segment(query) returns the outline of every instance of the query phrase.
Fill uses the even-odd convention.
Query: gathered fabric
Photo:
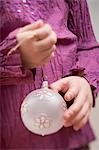
[[[20,113],[20,108],[21,104],[28,93],[29,94],[32,90],[40,88],[43,80],[42,67],[35,68],[35,78],[33,78],[33,70],[26,69],[22,65],[20,57],[20,49],[8,56],[7,55],[10,49],[14,47],[17,43],[16,36],[18,29],[26,25],[34,22],[39,19],[42,19],[46,23],[50,24],[56,33],[58,38],[56,47],[55,56],[50,62],[43,66],[43,70],[46,74],[48,79],[49,84],[65,76],[73,75],[77,75],[81,72],[88,81],[93,88],[94,89],[93,93],[95,101],[97,91],[99,75],[99,50],[99,46],[96,40],[93,32],[88,10],[86,0],[72,0],[68,1],[60,0],[26,0],[28,1],[20,0],[4,0],[0,2],[0,17],[2,21],[0,24],[0,32],[1,30],[0,39],[0,92],[0,113],[1,145],[1,149],[20,149],[35,150],[39,149],[44,150],[63,150],[77,148],[81,146],[85,145],[95,139],[95,137],[91,127],[88,122],[83,128],[78,131],[74,131],[72,127],[66,128],[63,127],[60,131],[52,135],[47,136],[43,137],[36,135],[28,131],[24,126],[21,120]]]

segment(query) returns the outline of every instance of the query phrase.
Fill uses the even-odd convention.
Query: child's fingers
[[[85,95],[85,98],[83,93],[81,93],[75,98],[74,102],[65,113],[64,116],[65,121],[69,122],[71,119],[72,119],[79,113],[83,106],[85,102],[87,97]]]
[[[87,101],[77,115],[73,118],[72,123],[74,126],[80,122],[80,120],[82,120],[86,115],[91,108],[90,107]]]
[[[63,89],[63,85],[61,81],[60,82],[61,79],[51,84],[50,87],[53,91],[58,92],[62,90]]]
[[[42,27],[41,28],[37,29],[34,31],[36,33],[36,36],[37,36],[37,40],[41,40],[47,37],[52,33],[52,29],[50,25],[46,24]],[[55,34],[55,33],[54,33]],[[56,35],[55,36],[56,36]]]
[[[52,47],[44,52],[45,51],[41,52],[41,59],[42,57],[41,61],[44,62],[45,62],[45,61],[48,57],[52,56],[52,53],[54,53],[54,47],[52,45]]]
[[[78,122],[73,126],[74,130],[76,130],[76,131],[83,127],[87,122],[89,118],[90,114],[90,109],[85,116]]]
[[[61,79],[51,84],[50,87],[52,90],[59,92],[60,91],[64,93],[65,92],[68,90],[68,82],[67,84],[68,79],[67,81],[64,77],[64,79]]]
[[[45,50],[49,49],[56,43],[57,39],[56,34],[53,32],[47,37],[46,38],[36,42],[35,45],[40,51],[47,51]],[[41,36],[44,38],[44,35],[39,36],[41,35],[39,33],[38,36],[39,37],[41,38]]]
[[[33,30],[37,29],[43,26],[44,24],[45,23],[41,20],[39,20],[31,24],[29,24],[21,28],[20,27],[19,33],[22,32]]]
[[[79,89],[74,87],[70,87],[66,93],[65,92],[64,98],[67,102],[68,101],[72,100],[77,97],[78,93],[79,93]]]
[[[30,39],[31,43],[33,41],[37,41],[37,43],[35,43],[35,45],[38,49],[42,50],[43,49],[45,50],[51,48],[53,44],[55,44],[57,40],[56,34],[54,33],[49,25],[46,25],[42,27],[43,28],[36,29],[33,31],[29,30],[31,31],[19,32],[17,35],[17,41],[22,41],[20,40],[29,41]]]

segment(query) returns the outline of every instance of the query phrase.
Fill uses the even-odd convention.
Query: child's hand
[[[20,44],[21,41],[20,47],[20,51],[23,64],[24,65],[29,68],[33,68],[37,66],[39,66],[46,63],[47,62],[54,56],[55,44],[57,40],[56,35],[50,26],[51,25],[45,24],[44,24],[42,20],[39,20],[32,24],[26,26],[20,29],[18,33],[17,34],[17,40]],[[24,42],[21,42],[22,41]]]
[[[59,80],[52,84],[51,85],[50,87],[54,90],[59,92],[60,91],[65,93],[64,99],[67,101],[74,99],[74,103],[67,109],[64,115],[64,125],[65,127],[74,126],[72,127],[76,130],[78,130],[85,125],[88,120],[89,116],[91,111],[93,98],[92,99],[92,94],[90,86],[87,81],[87,80],[81,77],[75,76],[71,76]]]

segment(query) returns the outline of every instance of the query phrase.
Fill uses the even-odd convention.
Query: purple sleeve
[[[21,26],[21,23],[23,27],[23,25],[20,19],[20,23],[18,23],[18,20],[14,20],[15,17],[14,16],[15,14],[12,15],[9,10],[7,6],[8,3],[5,3],[5,1],[0,1],[0,21],[1,19],[0,26],[0,85],[8,85],[15,84],[24,83],[32,81],[32,72],[30,70],[26,69],[22,66],[19,52],[12,53],[12,54],[7,57],[7,54],[11,48],[13,48],[16,44],[16,34],[18,30]]]
[[[16,45],[16,37],[17,29],[15,30],[10,33],[9,34],[7,37],[6,36],[4,40],[2,40],[0,38],[0,53],[8,53],[9,50]]]
[[[0,47],[0,85],[8,85],[15,84],[31,81],[32,79],[32,72],[30,70],[26,69],[22,66],[19,52],[12,53],[11,55],[7,56],[8,53],[10,49],[14,47],[16,44],[16,34],[17,30],[15,30],[10,33],[9,34],[2,42],[1,40]]]
[[[85,77],[88,81],[92,88],[94,99],[96,98],[98,86],[99,78],[99,45],[96,40],[94,35],[90,19],[88,7],[86,0],[75,0],[77,1],[72,0],[74,1],[69,1],[69,8],[68,23],[68,27],[77,37],[77,61],[76,63],[71,70],[72,74],[77,75],[81,75]],[[95,101],[94,102],[95,104]]]

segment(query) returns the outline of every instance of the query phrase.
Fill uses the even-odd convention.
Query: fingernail
[[[69,94],[65,96],[65,100],[70,101],[71,100],[71,96]]]
[[[56,45],[53,45],[53,50],[56,50]]]
[[[69,113],[65,112],[64,117],[66,120],[70,118],[71,116]]]
[[[75,126],[73,126],[73,129],[76,131],[80,130],[79,129],[79,127]]]

